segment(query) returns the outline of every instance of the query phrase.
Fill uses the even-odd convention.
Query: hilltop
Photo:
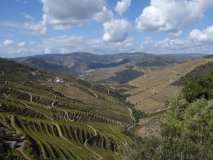
[[[149,71],[161,68],[188,60],[200,55],[193,55],[189,54],[181,55],[157,55],[138,52],[132,53],[125,53],[106,55],[98,55],[89,53],[81,52],[74,52],[76,53],[64,54],[50,54],[19,58],[13,59],[16,61],[25,65],[36,68],[40,70],[50,71],[70,74],[90,82],[107,83],[125,83],[138,77]]]

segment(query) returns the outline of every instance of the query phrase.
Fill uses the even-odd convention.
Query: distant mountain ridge
[[[118,72],[112,74],[113,76],[122,75],[124,74],[119,74],[120,72],[124,73],[124,71],[128,71],[130,74],[130,69],[134,72],[140,72],[131,78],[136,78],[141,75],[144,74],[142,70],[149,68],[155,68],[167,66],[173,64],[182,62],[189,59],[194,58],[195,55],[190,54],[182,55],[157,55],[140,52],[128,53],[124,53],[104,55],[98,55],[90,53],[84,52],[76,52],[68,54],[50,54],[40,55],[28,57],[14,58],[15,61],[26,65],[35,68],[42,70],[49,71],[72,74],[74,76],[81,76],[84,80],[94,81],[87,77],[92,73],[87,72],[93,70],[93,74],[97,70],[102,69],[104,75],[106,69],[109,70],[111,69],[113,73],[116,67]],[[115,78],[108,76],[106,80],[109,79],[115,81],[123,77]],[[101,79],[96,81],[106,82],[105,79]],[[93,75],[95,82],[96,80],[96,76],[97,75]],[[126,83],[126,80],[121,81]]]

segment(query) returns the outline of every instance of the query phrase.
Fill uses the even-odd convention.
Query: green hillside
[[[12,61],[0,59],[0,131],[0,159],[89,159],[113,159],[115,153],[121,155],[127,154],[132,143],[131,139],[121,133],[133,123],[129,111],[125,106],[124,97],[117,93],[100,86],[91,84],[74,78],[63,75],[57,75],[64,81],[60,83],[54,82],[57,76],[51,73],[41,72],[31,68],[23,66]],[[70,92],[66,92],[66,89],[70,89]],[[70,96],[71,92],[74,96]]]
[[[137,150],[136,154],[133,154],[132,159],[139,159],[148,160],[152,159],[157,160],[174,160],[208,160],[213,159],[213,144],[212,146],[213,137],[212,133],[213,129],[213,97],[212,93],[213,87],[213,66],[211,62],[196,68],[191,72],[175,83],[183,86],[183,90],[179,97],[175,100],[171,100],[169,103],[169,109],[164,115],[161,121],[161,137],[155,137],[141,138],[136,140],[136,144],[135,149]]]
[[[103,55],[103,54],[98,55],[84,52],[76,52],[68,54],[50,54],[33,56],[29,57],[15,58],[14,60],[25,65],[41,70],[57,72],[62,73],[72,74],[73,76],[77,76],[81,78],[90,82],[111,83],[109,84],[120,83],[125,83],[138,77],[151,70],[157,69],[178,63],[180,63],[190,59],[193,59],[195,55],[188,54],[182,55],[183,54],[169,55],[157,55],[144,53],[140,52],[130,53],[124,53]]]

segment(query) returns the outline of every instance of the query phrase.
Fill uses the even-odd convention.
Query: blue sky
[[[194,53],[213,54],[213,0],[77,0],[1,0],[0,11],[0,57],[14,57],[35,55],[39,54],[62,53],[61,54],[81,51],[99,54],[111,54],[123,52],[146,52],[160,54],[171,54]]]

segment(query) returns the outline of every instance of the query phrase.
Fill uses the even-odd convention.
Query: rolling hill
[[[41,55],[29,57],[17,58],[13,60],[18,62],[41,70],[72,74],[74,76],[86,80],[90,82],[107,83],[125,83],[138,77],[142,75],[148,71],[161,68],[167,66],[185,61],[194,57],[196,55],[156,55],[138,52],[134,53],[124,53],[108,55],[98,55],[89,53],[81,52],[75,52],[77,53],[65,54],[53,54]],[[124,76],[128,74],[131,76]]]
[[[119,86],[118,89],[124,92],[129,95],[128,100],[130,103],[134,104],[135,108],[140,111],[145,113],[146,117],[142,118],[138,123],[138,125],[135,129],[136,134],[140,136],[160,135],[160,128],[159,124],[160,122],[161,116],[164,112],[168,110],[167,102],[172,99],[177,97],[180,93],[182,88],[180,84],[182,84],[188,80],[188,77],[196,76],[198,72],[204,74],[210,72],[207,69],[211,67],[213,60],[213,58],[200,58],[172,66],[167,67],[163,69],[153,71],[131,81],[126,84]]]
[[[170,99],[176,97],[180,92],[183,84],[194,77],[211,74],[212,70],[210,70],[213,60],[210,56],[196,59],[170,66],[158,67],[142,76],[130,81],[126,84],[120,77],[126,76],[131,79],[138,73],[131,70],[126,72],[122,71],[115,77],[117,82],[124,83],[120,85],[109,88],[94,83],[90,83],[78,78],[73,77],[64,73],[61,67],[36,58],[32,58],[33,62],[40,65],[48,66],[53,72],[42,71],[37,69],[37,67],[33,68],[15,62],[0,58],[0,159],[24,159],[28,160],[33,159],[98,159],[102,159],[111,160],[121,158],[124,156],[128,157],[135,152],[131,148],[140,142],[134,142],[135,138],[132,134],[142,137],[147,137],[154,136],[161,137],[161,132],[160,123],[163,115],[168,109],[166,103]],[[63,73],[56,73],[57,70]],[[124,93],[120,95],[120,90]],[[147,66],[151,65],[148,62]]]
[[[127,154],[131,147],[132,139],[121,133],[133,124],[133,120],[131,114],[124,101],[125,97],[116,92],[98,85],[92,84],[70,76],[54,74],[27,67],[12,61],[5,60],[0,58],[0,138],[0,159],[84,159],[113,159],[115,153],[122,155]]]

